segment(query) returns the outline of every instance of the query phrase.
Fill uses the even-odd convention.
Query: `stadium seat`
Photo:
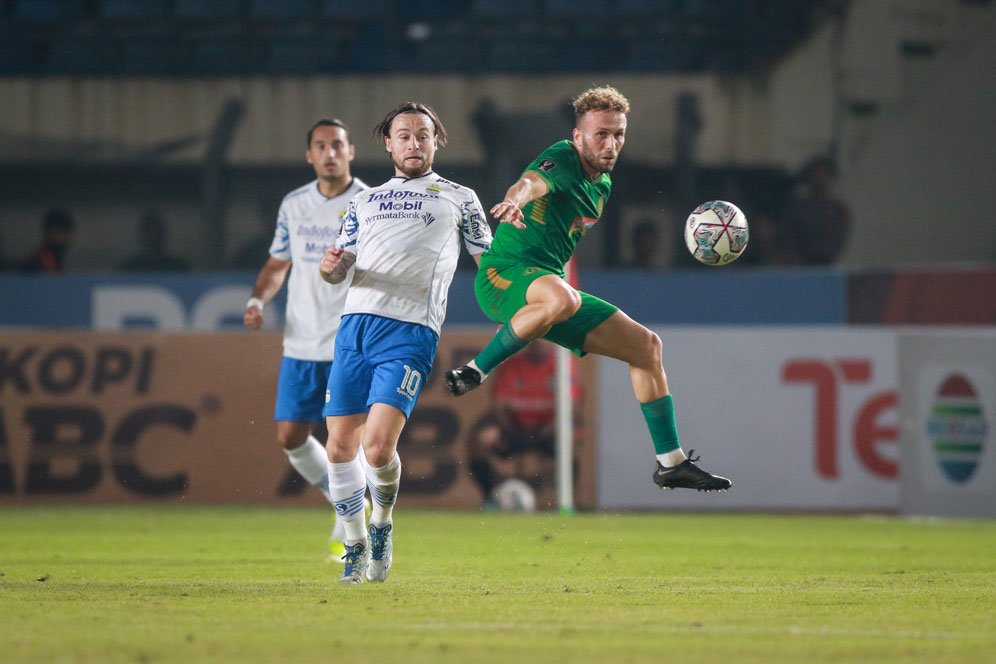
[[[246,34],[234,32],[229,34],[219,34],[202,36],[194,42],[192,52],[191,73],[206,75],[246,74],[258,73],[265,61],[265,55],[257,40]]]
[[[546,0],[546,15],[557,18],[570,18],[597,17],[606,15],[608,10],[606,0]]]
[[[101,0],[99,7],[99,16],[104,19],[115,21],[152,21],[164,19],[169,16],[169,0]]]
[[[350,71],[359,72],[376,72],[388,70],[393,63],[392,55],[393,51],[385,41],[382,26],[378,24],[363,25],[358,29],[356,35],[346,47],[347,57],[345,61],[346,68]]]
[[[481,40],[469,35],[464,37],[450,37],[432,38],[418,45],[416,51],[415,66],[419,71],[432,72],[469,72],[478,70],[480,60]]]
[[[249,17],[253,19],[274,20],[286,20],[305,19],[315,16],[317,7],[315,0],[250,0],[248,8]]]
[[[421,0],[417,2],[400,2],[395,5],[398,13],[404,20],[416,20],[447,19],[457,18],[462,15],[464,8],[464,0]]]
[[[676,12],[680,5],[679,0],[615,0],[615,5],[614,10],[617,15],[628,18],[637,17],[658,17],[669,16]]]
[[[157,33],[135,33],[124,39],[121,48],[121,61],[120,72],[128,74],[179,74],[189,69],[187,50],[181,42],[172,35]]]
[[[550,71],[555,64],[565,64],[559,55],[558,45],[551,40],[547,40],[537,37],[520,37],[516,36],[505,39],[493,40],[486,45],[487,55],[482,64],[488,71],[497,72],[541,72]]]
[[[14,75],[33,72],[38,66],[39,62],[38,54],[39,48],[37,44],[12,30],[4,29],[0,31],[0,75]]]
[[[87,10],[86,0],[17,0],[13,8],[13,19],[21,21],[43,23],[53,23],[80,19],[86,16]]]
[[[384,20],[390,15],[390,9],[386,0],[325,0],[322,9],[322,17],[334,20],[359,21]]]
[[[74,33],[66,33],[59,36],[52,41],[47,60],[46,70],[52,73],[85,74],[97,74],[114,72],[119,64],[114,43],[103,35],[82,35]]]
[[[288,33],[275,36],[270,43],[270,60],[266,67],[267,73],[317,73],[328,72],[341,66],[338,40],[327,34],[315,34],[303,35],[299,33]]]
[[[470,12],[471,16],[486,20],[491,19],[513,19],[519,17],[527,18],[533,16],[537,13],[537,4],[535,0],[474,0]]]
[[[686,73],[702,71],[702,57],[689,44],[687,39],[673,36],[667,38],[663,37],[644,39],[636,39],[631,42],[629,55],[626,69],[634,71],[661,71]]]
[[[745,16],[748,8],[746,3],[741,0],[685,0],[684,15],[694,18],[724,21],[740,20]],[[803,3],[796,3],[803,6]]]
[[[240,15],[240,0],[213,0],[209,3],[202,0],[174,0],[173,11],[174,18],[186,21],[205,21],[234,19]]]

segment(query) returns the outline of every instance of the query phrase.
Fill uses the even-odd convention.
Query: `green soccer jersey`
[[[605,172],[592,181],[584,174],[579,157],[570,141],[563,139],[545,150],[523,171],[532,171],[544,179],[550,189],[544,196],[529,203],[523,209],[525,229],[518,229],[509,224],[499,224],[490,249],[482,258],[482,265],[519,265],[543,268],[563,275],[564,268],[579,241],[598,220],[611,191],[611,177]]]

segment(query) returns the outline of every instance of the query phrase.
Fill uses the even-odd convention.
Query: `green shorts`
[[[480,307],[487,316],[498,323],[507,323],[517,311],[526,305],[526,293],[533,280],[548,274],[563,277],[558,273],[539,267],[506,266],[482,265],[475,277],[475,293]],[[618,307],[579,290],[582,305],[571,318],[553,326],[543,338],[568,349],[579,356],[584,355],[583,346],[587,334],[618,311]]]

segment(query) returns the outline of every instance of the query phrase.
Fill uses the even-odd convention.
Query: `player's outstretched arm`
[[[521,209],[528,203],[540,198],[548,193],[549,188],[545,180],[532,171],[528,171],[508,189],[502,202],[492,207],[491,213],[495,219],[501,223],[509,223],[519,229],[525,228],[524,217]]]
[[[329,247],[326,251],[320,264],[320,272],[323,280],[331,284],[338,284],[343,281],[356,260],[355,254],[333,247]]]

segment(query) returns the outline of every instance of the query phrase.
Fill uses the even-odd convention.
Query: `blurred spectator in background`
[[[4,251],[3,239],[0,235],[0,272],[4,272],[9,270],[14,267],[12,263],[6,258]]]
[[[739,266],[783,266],[796,264],[798,261],[792,252],[786,249],[784,239],[776,217],[767,211],[755,210],[748,214],[748,220],[750,232],[748,245],[742,256],[732,265]]]
[[[64,208],[52,208],[44,214],[41,226],[42,236],[40,244],[33,253],[18,264],[18,270],[31,273],[50,273],[55,274],[64,272],[64,259],[67,251],[75,235],[76,225],[75,221],[71,214]]]
[[[492,379],[491,409],[473,429],[470,436],[468,454],[471,478],[479,488],[485,507],[494,506],[494,489],[508,477],[518,477],[537,489],[552,481],[554,467],[556,426],[556,345],[540,340],[528,345],[497,368]],[[582,390],[578,375],[572,375],[572,402],[576,407],[581,404]]]
[[[851,220],[850,209],[834,192],[837,172],[835,163],[825,156],[816,156],[807,161],[801,172],[798,191],[785,208],[782,218],[782,225],[786,241],[785,247],[802,265],[828,265],[836,262],[844,249],[849,235]]]
[[[628,267],[643,270],[652,270],[660,268],[659,259],[661,233],[653,219],[646,218],[637,222],[633,227],[631,233],[631,259]]]
[[[186,261],[176,256],[169,254],[166,248],[167,240],[167,230],[165,220],[156,212],[147,212],[140,220],[138,227],[138,235],[139,253],[124,260],[119,266],[119,270],[134,272],[148,272],[189,271],[189,265]]]
[[[233,257],[230,267],[240,270],[258,270],[260,264],[265,262],[270,256],[270,249],[274,238],[273,221],[276,216],[282,201],[282,196],[267,195],[262,197],[259,202],[257,217],[262,226],[259,233],[248,238],[239,248]]]

